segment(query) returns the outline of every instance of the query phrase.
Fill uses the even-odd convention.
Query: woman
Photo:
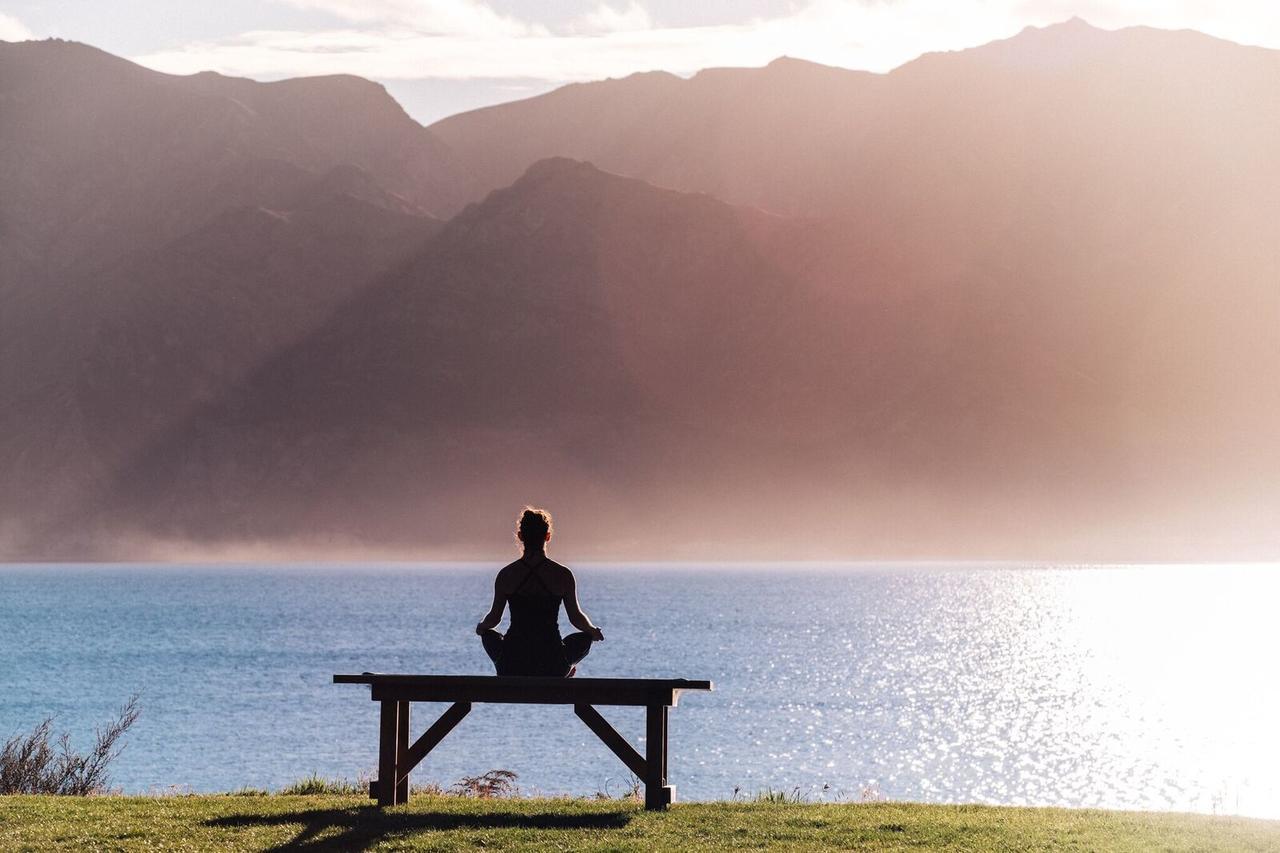
[[[476,627],[487,653],[495,664],[498,675],[570,677],[576,673],[576,664],[588,654],[593,641],[604,641],[604,636],[581,609],[577,600],[575,578],[568,568],[548,558],[545,551],[552,534],[552,518],[545,510],[526,506],[519,520],[516,535],[523,546],[523,557],[500,570],[495,581],[494,600],[490,611]],[[562,600],[569,622],[580,631],[561,639],[557,617]],[[510,625],[505,636],[495,630],[508,603],[511,609]]]

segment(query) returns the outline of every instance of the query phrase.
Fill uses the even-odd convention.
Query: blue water
[[[709,678],[716,692],[686,695],[671,715],[671,777],[681,799],[717,799],[768,788],[795,790],[814,799],[887,799],[1187,810],[1280,817],[1280,618],[1280,567],[1031,568],[959,566],[587,566],[576,567],[584,607],[608,635],[584,663],[583,675]],[[490,601],[492,567],[472,566],[0,566],[0,737],[18,733],[51,713],[80,747],[131,693],[140,693],[143,712],[113,770],[113,783],[128,792],[277,788],[310,773],[355,779],[375,769],[376,713],[365,687],[331,684],[337,672],[486,673],[489,667],[472,629]],[[514,770],[524,793],[621,794],[631,776],[565,707],[479,705],[415,773],[414,781],[444,784],[498,767]],[[644,725],[636,709],[603,708],[604,714],[639,746]],[[414,729],[424,729],[442,706],[415,705]]]

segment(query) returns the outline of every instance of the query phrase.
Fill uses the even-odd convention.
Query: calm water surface
[[[1280,817],[1280,567],[1025,568],[921,566],[587,566],[577,567],[584,606],[609,637],[585,662],[583,675],[710,678],[717,692],[688,695],[672,713],[671,776],[684,800],[796,787],[811,797],[1168,809]],[[141,693],[143,713],[114,769],[114,783],[131,792],[179,786],[196,792],[281,786],[310,773],[354,778],[375,768],[376,714],[366,688],[330,684],[335,672],[486,673],[489,667],[472,629],[490,601],[492,567],[470,566],[0,566],[0,737],[16,733],[52,713],[80,746],[131,692]],[[624,791],[630,775],[565,707],[479,705],[415,773],[415,782],[450,782],[494,768],[514,769],[524,792],[587,794]],[[642,711],[605,707],[604,714],[639,746]],[[415,705],[415,730],[422,730],[442,706]]]

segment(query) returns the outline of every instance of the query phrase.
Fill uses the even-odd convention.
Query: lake
[[[688,694],[671,714],[671,778],[680,799],[718,799],[780,789],[816,800],[865,798],[1222,812],[1280,818],[1280,566],[1025,567],[962,565],[792,565],[575,565],[583,607],[607,633],[581,667],[582,675],[708,678],[716,692]],[[112,772],[113,784],[129,792],[280,787],[311,773],[355,779],[375,768],[377,718],[366,687],[331,684],[332,673],[371,671],[474,674],[492,672],[472,628],[489,605],[494,566],[393,565],[149,566],[0,566],[0,736],[16,735],[51,713],[79,748],[131,693],[141,693],[142,714]],[[625,792],[631,775],[566,707],[479,705],[415,772],[414,781],[443,784],[498,768],[514,770],[524,793],[588,795]],[[637,746],[643,733],[642,709],[600,709]],[[442,707],[414,705],[415,737]]]

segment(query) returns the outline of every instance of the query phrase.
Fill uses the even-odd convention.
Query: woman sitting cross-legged
[[[523,545],[523,557],[500,570],[496,578],[493,603],[490,611],[475,628],[499,676],[574,676],[578,662],[588,654],[593,641],[604,641],[604,636],[578,605],[574,575],[569,569],[546,556],[546,546],[552,535],[551,515],[544,510],[526,507],[520,518],[516,535]],[[559,609],[563,600],[569,622],[580,631],[561,638],[558,621]],[[510,625],[505,636],[495,630],[507,605],[511,608]]]

